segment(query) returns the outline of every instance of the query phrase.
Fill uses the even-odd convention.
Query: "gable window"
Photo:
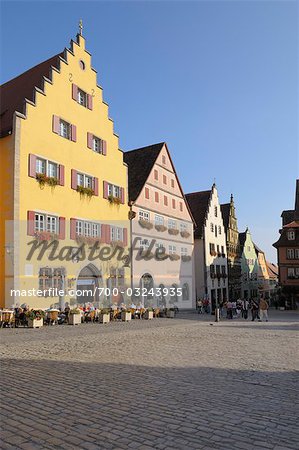
[[[61,136],[67,139],[71,139],[71,127],[70,123],[67,122],[61,119],[60,118],[59,128],[59,132],[60,136]]]
[[[110,233],[111,241],[123,241],[123,228],[119,227],[111,226],[110,231]]]
[[[166,186],[167,182],[167,178],[166,175],[163,175],[163,182]]]
[[[216,218],[218,214],[217,206],[215,206],[214,209],[214,214]]]
[[[162,155],[162,164],[165,165],[166,163],[166,159],[165,155]]]
[[[214,224],[212,223],[211,222],[210,227],[211,232],[214,232]]]
[[[218,232],[220,236],[222,232],[221,227],[222,226],[218,226]]]
[[[171,187],[174,188],[175,186],[175,184],[174,179],[171,179]]]
[[[287,259],[294,259],[294,249],[287,249]]]
[[[149,188],[146,187],[145,190],[145,198],[148,199],[149,199]]]
[[[217,225],[215,225],[215,237],[217,237]]]
[[[289,231],[288,230],[287,235],[288,240],[295,240],[295,231],[291,230],[293,231]]]
[[[157,202],[158,204],[159,200],[159,193],[157,192],[155,192],[155,202]]]
[[[81,105],[85,107],[87,106],[87,94],[82,90],[78,88],[77,98],[77,102]]]
[[[175,199],[172,199],[172,208],[175,209],[176,207],[176,203]]]
[[[155,215],[155,225],[164,225],[164,220],[163,216],[159,215]]]
[[[77,185],[83,187],[92,189],[92,177],[88,175],[86,175],[82,173],[77,173]]]
[[[158,172],[155,168],[154,173],[154,179],[157,180],[158,180]]]
[[[35,213],[34,230],[37,232],[44,232],[44,231],[56,234],[58,234],[58,217],[50,215],[45,214]]]
[[[183,209],[183,204],[184,203],[180,202],[180,210],[182,213]]]
[[[149,212],[142,210],[140,210],[139,213],[139,220],[151,221],[150,220],[150,216]]]
[[[173,219],[168,219],[168,228],[171,229],[176,229],[177,227],[177,222]]]
[[[167,206],[168,206],[168,200],[167,196],[164,196],[164,205]]]

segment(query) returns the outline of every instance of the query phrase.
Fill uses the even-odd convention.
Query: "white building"
[[[133,256],[133,288],[146,289],[147,294],[139,299],[148,305],[170,305],[174,303],[180,308],[190,308],[195,305],[195,294],[193,275],[193,219],[186,201],[167,147],[166,143],[160,143],[124,153],[124,160],[128,166],[129,188],[129,199],[132,205],[132,211],[136,213],[136,217],[132,221],[132,241],[135,248]],[[141,252],[143,257],[139,258]]]
[[[194,254],[196,298],[209,298],[213,310],[217,299],[219,304],[223,301],[228,299],[228,280],[226,238],[218,195],[216,186],[214,183],[211,190],[192,193],[186,195],[186,199],[197,226],[195,230]]]

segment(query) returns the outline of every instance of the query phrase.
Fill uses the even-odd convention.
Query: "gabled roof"
[[[51,79],[51,66],[52,66],[59,70],[60,58],[65,54],[62,52],[39,64],[13,79],[3,84],[0,88],[0,116],[1,120],[0,131],[0,137],[5,136],[9,134],[13,127],[13,118],[15,110],[16,111],[24,115],[25,98],[31,101],[35,101],[35,87],[43,90],[44,77]]]
[[[230,203],[228,203],[220,205],[222,216],[224,226],[225,230],[226,231],[227,231],[229,223],[230,207]]]
[[[255,248],[257,255],[259,253],[263,253],[264,255],[264,251],[259,248],[254,242],[253,245],[254,243],[254,248]]]
[[[129,201],[136,201],[143,187],[147,180],[159,154],[163,147],[165,143],[161,141],[161,143],[156,144],[128,151],[123,153],[124,161],[128,165],[128,169]]]
[[[268,261],[266,261],[267,269],[268,269],[268,273],[270,278],[275,279],[278,277],[278,267],[274,264]]]
[[[282,228],[298,228],[299,226],[299,221],[293,221],[289,223]]]
[[[186,199],[188,203],[193,216],[198,227],[195,229],[194,236],[198,238],[203,236],[203,229],[208,209],[210,199],[212,191],[212,190],[190,193],[185,195]]]
[[[239,237],[240,247],[244,247],[244,246],[246,239],[247,233],[246,231],[244,232],[239,233]]]

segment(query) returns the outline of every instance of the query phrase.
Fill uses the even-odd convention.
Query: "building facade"
[[[255,244],[254,244],[257,257],[258,269],[257,278],[258,286],[258,290],[259,296],[268,299],[270,299],[270,279],[268,271],[267,261],[266,260],[265,253]]]
[[[245,299],[258,299],[258,275],[259,269],[258,258],[255,250],[255,246],[252,240],[251,234],[248,227],[245,232],[239,233],[239,237],[241,256],[241,268],[242,272],[241,293],[241,297]]]
[[[174,303],[180,308],[191,308],[194,304],[193,255],[193,221],[168,150],[166,143],[160,143],[124,153],[124,160],[128,166],[129,186],[129,200],[135,217],[132,221],[133,265],[133,278],[132,283],[139,301],[151,306],[168,306]]]
[[[92,66],[90,53],[86,50],[84,37],[78,33],[76,42],[72,41],[70,48],[29,70],[1,87],[1,165],[4,170],[0,181],[1,201],[1,287],[0,296],[3,306],[10,306],[15,303],[27,303],[32,307],[44,308],[67,301],[71,304],[88,301],[109,302],[110,298],[98,292],[79,297],[73,291],[78,288],[111,287],[125,284],[130,279],[129,268],[117,257],[112,257],[116,244],[126,251],[128,238],[127,168],[123,161],[123,153],[119,150],[118,137],[114,132],[113,123],[108,114],[108,105],[103,99],[102,89],[97,83],[97,74]],[[22,298],[10,292],[11,288],[22,290],[39,289],[43,294]],[[30,253],[35,243],[50,245],[41,259],[39,252]],[[90,248],[99,245],[112,255],[104,260],[97,250],[90,257]],[[66,293],[61,296],[55,288],[65,289]],[[52,251],[57,243],[58,248],[54,258]]]
[[[281,297],[282,303],[294,309],[299,299],[299,180],[296,180],[295,206],[294,210],[287,210],[282,212],[282,229],[279,230],[280,234],[279,240],[272,245],[277,249],[279,273],[279,282],[281,289]]]
[[[221,210],[226,236],[227,257],[228,265],[228,282],[229,298],[232,300],[237,300],[241,295],[241,267],[240,248],[238,227],[233,195],[231,195],[230,203],[224,204],[221,205]]]
[[[194,255],[195,277],[196,298],[206,298],[211,302],[212,310],[214,310],[216,305],[228,299],[228,279],[227,260],[226,237],[216,185],[214,183],[211,190],[186,194],[186,198],[193,216],[196,223],[196,228],[194,234]]]

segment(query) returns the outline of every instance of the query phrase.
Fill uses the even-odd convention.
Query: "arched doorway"
[[[101,272],[97,267],[92,264],[89,264],[81,270],[77,279],[77,304],[84,304],[89,302],[91,303],[95,303],[99,302],[99,297],[97,289],[102,282],[102,276]]]
[[[149,274],[147,273],[143,275],[142,276],[140,280],[141,297],[141,301],[143,302],[145,307],[150,306],[152,302],[154,297],[154,292],[153,294],[154,288],[154,284],[153,277]]]

